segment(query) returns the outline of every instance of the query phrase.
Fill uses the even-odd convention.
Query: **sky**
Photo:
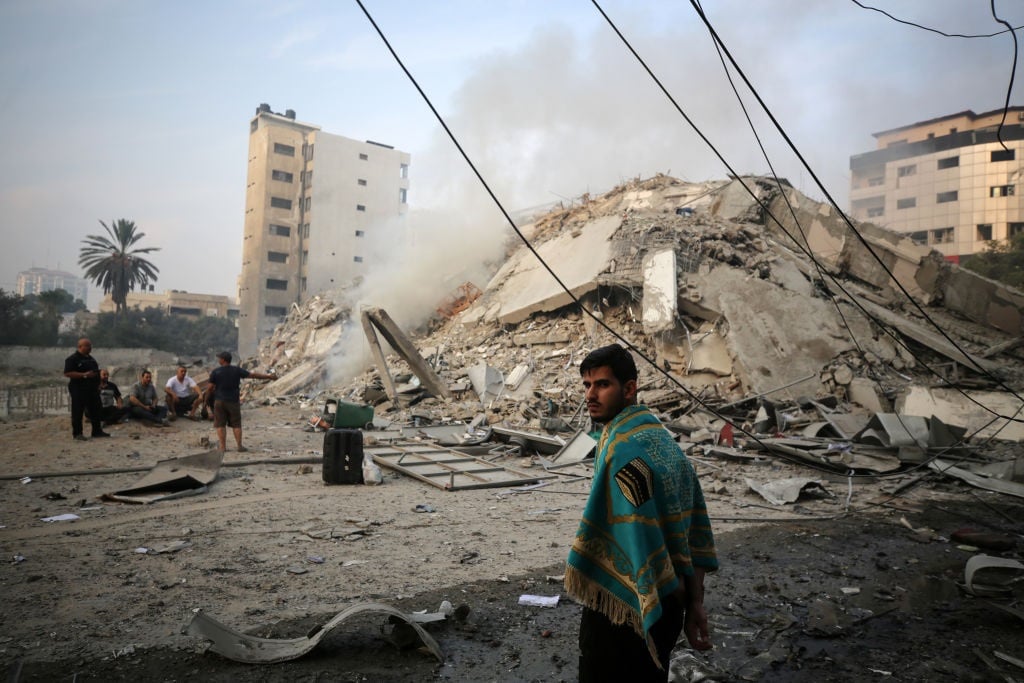
[[[14,291],[18,272],[32,267],[59,268],[81,276],[77,261],[84,236],[103,233],[100,221],[131,219],[145,235],[139,246],[160,247],[149,259],[160,269],[156,288],[235,296],[240,271],[249,122],[260,103],[345,137],[385,142],[411,154],[409,219],[416,245],[390,245],[409,278],[391,282],[393,299],[407,298],[409,286],[424,279],[448,284],[479,275],[479,261],[497,259],[508,230],[498,209],[354,0],[182,0],[0,0],[0,235],[0,289]],[[767,174],[770,168],[744,118],[707,31],[689,1],[605,0],[599,3],[691,120],[685,121],[591,3],[583,0],[412,1],[363,0],[366,7],[505,209],[513,211],[605,192],[624,180],[664,173],[689,181],[725,179],[730,172]],[[1010,82],[1014,43],[1010,33],[984,39],[949,38],[899,23],[845,0],[704,0],[707,18],[812,170],[803,168],[746,89],[740,91],[776,172],[816,200],[823,197],[812,176],[846,209],[850,156],[874,149],[873,133],[969,109],[979,113],[1002,108]],[[1005,28],[993,20],[989,2],[978,0],[863,0],[896,16],[949,33],[992,33]],[[996,12],[1015,26],[1024,25],[1024,2],[995,0]],[[1023,104],[1019,64],[1010,104]],[[416,304],[428,308],[439,293],[423,291]],[[102,295],[93,289],[88,304],[95,311]]]

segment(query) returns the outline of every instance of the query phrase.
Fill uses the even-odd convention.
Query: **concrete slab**
[[[967,429],[968,435],[983,438],[993,437],[999,439],[1013,441],[1024,441],[1024,424],[994,417],[993,412],[1003,416],[1021,418],[1024,414],[1024,403],[1008,393],[996,392],[967,391],[963,393],[951,389],[914,387],[896,400],[896,411],[900,414],[938,417],[942,422]]]
[[[642,321],[645,333],[652,334],[672,329],[676,326],[678,291],[676,276],[676,259],[674,250],[664,250],[647,256],[643,264],[643,276],[644,280]]]
[[[483,320],[496,320],[503,324],[514,324],[524,320],[534,313],[555,310],[572,302],[572,298],[563,290],[529,250],[521,249],[497,273],[487,288],[495,294],[484,308]],[[569,231],[537,247],[537,253],[554,271],[574,296],[579,297],[595,289],[597,276],[608,269],[611,253],[611,238],[621,225],[621,216],[604,216],[588,223],[580,231]]]

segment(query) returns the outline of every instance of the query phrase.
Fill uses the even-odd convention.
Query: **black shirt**
[[[100,381],[99,374],[99,366],[96,360],[90,355],[84,355],[77,351],[65,360],[64,373],[75,372],[79,372],[83,373],[92,371],[96,373],[93,377],[85,378],[69,378],[68,388],[72,391],[98,391]]]
[[[115,383],[108,381],[106,385],[99,385],[99,392],[101,400],[101,405],[105,408],[117,406],[117,399],[122,396],[118,386]]]
[[[208,382],[215,386],[214,395],[214,400],[240,402],[240,384],[241,380],[250,376],[250,372],[238,366],[228,365],[222,365],[211,371]]]

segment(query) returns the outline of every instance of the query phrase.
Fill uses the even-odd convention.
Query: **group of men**
[[[243,368],[231,365],[232,355],[228,352],[217,353],[219,366],[211,372],[206,390],[201,392],[195,380],[189,376],[187,366],[179,365],[175,374],[165,384],[162,404],[149,369],[141,371],[139,381],[133,384],[127,396],[127,401],[117,385],[109,380],[109,371],[101,368],[91,354],[92,344],[88,338],[78,340],[77,350],[65,360],[64,374],[67,378],[71,404],[72,438],[78,441],[86,441],[83,425],[85,416],[90,420],[92,438],[110,437],[102,426],[126,421],[129,417],[162,427],[184,415],[192,420],[212,418],[217,433],[220,451],[226,448],[226,427],[231,426],[239,452],[243,453],[240,404],[240,383],[243,378],[276,379],[276,375],[251,372]]]

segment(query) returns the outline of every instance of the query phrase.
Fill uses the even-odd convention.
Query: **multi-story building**
[[[295,121],[295,111],[278,114],[261,104],[250,124],[242,267],[239,283],[239,352],[243,357],[255,353],[259,340],[270,334],[292,305],[320,292],[343,286],[375,266],[368,250],[371,242],[383,243],[382,233],[398,230],[407,208],[409,154],[380,143],[363,142],[323,132],[316,126]]]
[[[78,299],[87,304],[88,290],[88,280],[63,271],[40,268],[30,268],[29,270],[18,272],[16,286],[19,297],[59,289],[63,289],[71,294],[74,299]]]
[[[127,294],[125,303],[128,309],[136,309],[157,308],[169,314],[185,316],[190,318],[215,317],[237,319],[239,312],[237,303],[222,295],[199,294],[178,290],[167,290],[162,293],[155,293],[150,285],[149,291],[131,292]],[[116,311],[116,305],[108,293],[99,306],[99,313],[112,313]]]
[[[1005,114],[1003,109],[978,114],[966,111],[876,133],[877,150],[851,157],[850,213],[853,218],[874,223],[911,236],[915,241],[931,246],[952,261],[983,250],[995,240],[1005,240],[1024,231],[1024,107],[1010,107]]]

